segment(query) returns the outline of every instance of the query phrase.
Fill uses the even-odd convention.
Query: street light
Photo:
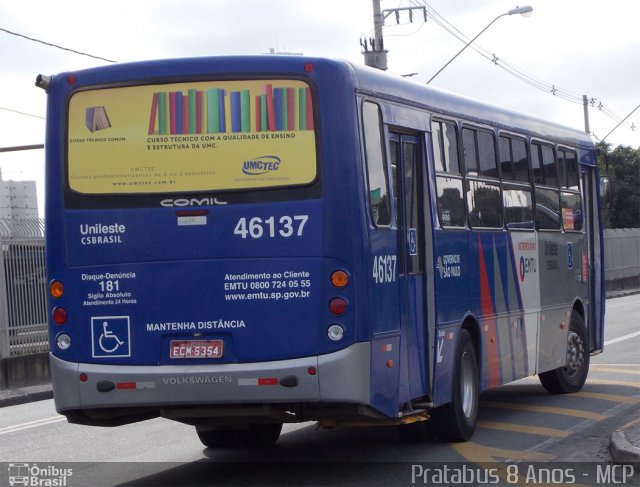
[[[431,77],[427,83],[428,84],[435,78],[454,60],[468,47],[483,33],[495,22],[500,18],[509,15],[520,14],[524,17],[528,17],[532,14],[533,8],[530,6],[526,6],[524,7],[517,7],[505,13],[500,15],[495,18],[481,31],[472,39],[456,54],[436,73]]]

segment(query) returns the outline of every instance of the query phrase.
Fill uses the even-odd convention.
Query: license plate
[[[223,355],[223,340],[184,340],[180,341],[174,340],[170,344],[170,358],[175,359],[202,358],[221,358]]]

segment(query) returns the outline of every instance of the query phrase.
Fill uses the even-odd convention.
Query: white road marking
[[[66,421],[66,417],[61,415],[57,415],[52,417],[46,418],[16,425],[0,428],[0,435],[12,433],[24,430],[59,422]]]
[[[636,331],[638,332],[631,333],[605,342],[604,344],[605,346],[620,342],[638,336],[640,336],[640,331]]]

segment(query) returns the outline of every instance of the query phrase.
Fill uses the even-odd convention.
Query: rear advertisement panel
[[[308,184],[315,180],[317,168],[313,109],[310,88],[305,82],[293,80],[245,80],[197,82],[112,88],[76,92],[71,98],[69,105],[68,158],[69,187],[76,192],[86,194],[128,194],[250,189]]]

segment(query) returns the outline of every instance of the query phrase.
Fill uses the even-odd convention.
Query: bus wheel
[[[430,419],[406,424],[398,425],[396,429],[402,441],[414,443],[428,442],[434,439],[434,431],[431,417]]]
[[[445,441],[468,441],[474,433],[479,407],[479,380],[478,365],[473,341],[467,330],[462,329],[459,333],[455,351],[453,377],[452,402],[434,410],[431,420],[437,430],[436,434],[439,439]]]
[[[544,388],[551,393],[557,393],[564,394],[577,392],[581,390],[586,380],[588,374],[590,359],[590,350],[587,331],[582,317],[578,313],[573,313],[571,319],[570,327],[567,342],[567,363],[565,366],[539,374],[539,378]]]
[[[249,446],[255,446],[262,447],[271,446],[275,444],[280,436],[283,424],[281,423],[266,423],[262,424],[250,424],[246,443]]]
[[[213,448],[226,448],[239,446],[240,437],[244,430],[237,428],[232,429],[223,427],[200,426],[196,426],[196,431],[200,440],[206,447]]]
[[[201,442],[206,446],[210,448],[228,448],[242,446],[250,446],[257,447],[272,446],[278,439],[280,435],[282,427],[282,423],[263,423],[259,424],[252,424],[232,427],[220,426],[196,426],[196,431]]]

